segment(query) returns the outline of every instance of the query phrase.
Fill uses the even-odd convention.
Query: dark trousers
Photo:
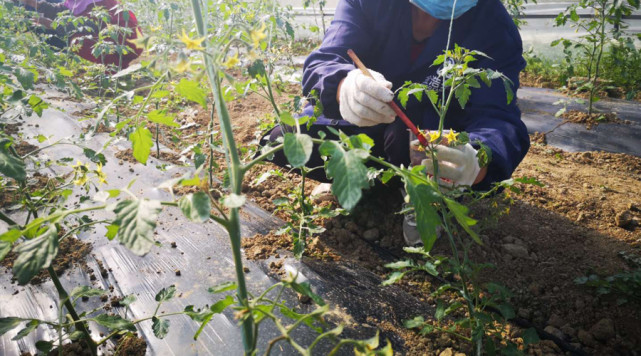
[[[301,132],[309,135],[314,138],[318,138],[318,132],[323,131],[327,134],[326,138],[331,139],[339,139],[327,129],[328,126],[341,131],[349,136],[361,134],[365,134],[371,138],[375,143],[371,153],[374,157],[382,157],[388,162],[397,165],[409,166],[409,131],[399,118],[391,124],[383,124],[370,127],[358,127],[349,123],[344,120],[332,120],[322,119],[322,124],[316,123],[307,130],[304,124],[301,128]],[[262,144],[268,143],[264,141],[274,142],[286,132],[295,132],[295,128],[277,125],[266,136]],[[318,152],[318,145],[314,145],[314,150],[309,161],[306,166],[309,168],[323,166],[324,162]],[[329,182],[323,169],[316,169],[307,176],[321,182]],[[272,162],[281,167],[287,167],[288,161],[281,149],[274,157]]]

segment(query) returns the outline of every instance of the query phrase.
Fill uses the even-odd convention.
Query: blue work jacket
[[[341,118],[336,97],[338,83],[355,67],[346,52],[352,48],[367,67],[383,74],[393,85],[393,91],[408,81],[425,83],[436,88],[443,84],[437,73],[438,68],[432,64],[436,57],[443,53],[446,46],[450,21],[441,21],[422,52],[413,63],[410,58],[412,38],[411,4],[406,0],[340,0],[337,6],[334,18],[319,49],[311,53],[304,64],[303,89],[305,96],[315,89],[323,105],[324,113],[316,123],[320,125],[328,124],[351,125]],[[500,80],[495,80],[491,87],[472,88],[472,94],[464,110],[456,103],[452,103],[445,122],[445,128],[469,132],[471,140],[479,140],[491,148],[493,156],[489,167],[487,176],[478,188],[487,189],[491,183],[509,178],[529,149],[529,137],[515,100],[508,105],[504,86]],[[519,85],[519,73],[525,66],[520,35],[510,16],[499,0],[479,0],[477,5],[454,21],[450,49],[456,44],[467,49],[480,51],[488,55],[491,59],[479,57],[471,66],[478,68],[490,68],[501,72],[512,80],[515,92]],[[438,125],[438,116],[426,98],[421,103],[411,98],[405,111],[420,129],[436,129]]]

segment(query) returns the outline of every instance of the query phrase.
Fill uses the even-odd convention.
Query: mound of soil
[[[62,275],[67,269],[74,267],[80,267],[86,270],[91,269],[87,266],[86,257],[92,250],[92,245],[75,238],[68,237],[61,241],[59,247],[59,251],[57,256],[52,263],[52,266],[58,276]],[[0,262],[0,266],[5,267],[5,273],[10,273],[14,262],[17,256],[12,251]],[[45,270],[43,270],[33,278],[29,283],[33,285],[38,285],[50,279],[49,273]]]
[[[147,344],[145,340],[141,338],[133,336],[127,336],[122,339],[118,344],[114,356],[120,356],[118,355],[127,356],[142,356],[146,355]]]
[[[589,114],[585,112],[575,110],[571,110],[562,114],[561,118],[562,117],[565,121],[574,123],[585,124],[586,129],[590,130],[599,124],[604,123],[631,124],[626,120],[619,119],[615,113],[595,113]]]

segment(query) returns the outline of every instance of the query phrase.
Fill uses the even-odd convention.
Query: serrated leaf
[[[445,198],[445,201],[448,208],[453,214],[455,218],[459,224],[473,239],[478,244],[482,245],[482,241],[480,239],[478,235],[475,231],[470,228],[475,225],[478,221],[468,216],[469,209],[465,206],[449,198]]]
[[[308,297],[314,301],[317,305],[322,306],[326,305],[322,298],[316,294],[311,290],[311,284],[307,281],[301,283],[297,283],[293,280],[290,284],[292,289],[297,292]]]
[[[48,108],[49,104],[47,103],[41,98],[35,95],[31,95],[27,103],[31,108],[37,115],[38,117],[42,117],[42,116],[44,109]]]
[[[119,228],[119,226],[117,225],[111,224],[106,227],[107,231],[105,235],[109,240],[113,240],[117,235]]]
[[[188,100],[192,101],[201,105],[205,109],[207,109],[207,96],[206,92],[200,84],[194,81],[189,80],[185,78],[182,78],[175,88],[176,92],[183,97]]]
[[[168,334],[170,325],[170,321],[166,319],[160,319],[154,316],[153,318],[152,316],[152,329],[154,334],[158,339],[162,339]]]
[[[35,319],[30,321],[26,324],[25,328],[21,329],[12,339],[14,341],[20,340],[21,339],[28,335],[32,332],[40,325],[40,321]]]
[[[197,222],[203,222],[207,221],[210,217],[211,209],[211,202],[209,197],[204,192],[198,192],[193,194],[189,194],[180,199],[178,204],[181,210],[186,217],[191,220]]]
[[[59,247],[59,243],[57,233],[57,228],[52,224],[46,228],[43,234],[31,240],[25,242],[17,246],[14,251],[18,256],[14,262],[13,269],[14,275],[20,285],[26,284],[43,269],[49,267],[51,263],[58,253]]]
[[[212,287],[208,288],[209,293],[218,294],[216,293],[221,293],[232,290],[236,289],[237,286],[235,282],[225,282]]]
[[[155,110],[147,114],[147,118],[152,122],[159,124],[164,125],[171,127],[180,127],[180,125],[174,121],[174,120],[173,116],[167,114],[165,110]]]
[[[10,152],[11,140],[4,138],[6,139],[0,139],[0,173],[8,177],[20,182],[24,182],[26,179],[25,163],[21,159],[15,156]]]
[[[26,319],[14,317],[8,317],[4,318],[0,318],[0,336],[4,335],[4,334],[20,325],[21,323],[31,319]]]
[[[149,156],[153,145],[152,134],[146,127],[140,126],[133,132],[129,135],[129,139],[132,143],[133,155],[136,160],[145,165]]]
[[[391,269],[400,269],[414,267],[415,265],[413,261],[409,260],[402,260],[404,261],[399,261],[392,263],[386,264],[384,267]]]
[[[118,315],[112,315],[102,314],[90,320],[92,320],[101,325],[111,330],[121,330],[136,331],[135,325],[130,321],[125,319]]]
[[[362,189],[369,189],[369,182],[367,174],[367,169],[363,162],[363,158],[367,157],[367,153],[362,150],[355,150],[345,151],[337,142],[327,141],[320,146],[319,150],[322,155],[331,156],[325,167],[327,176],[332,179],[332,191],[343,208],[350,210],[354,208],[362,196]],[[365,156],[361,153],[365,152]]]
[[[84,148],[83,150],[83,154],[91,161],[95,163],[99,163],[103,165],[107,164],[106,163],[106,159],[104,155],[105,154],[100,153],[88,148]]]
[[[170,286],[162,289],[156,294],[155,299],[158,302],[164,302],[169,300],[173,298],[175,294],[176,290],[175,284]]]
[[[286,133],[284,137],[284,148],[283,146],[284,153],[291,165],[296,168],[303,167],[309,160],[311,156],[313,148],[313,143],[311,138],[309,135],[303,134]]]
[[[136,301],[136,296],[132,294],[130,295],[128,295],[119,301],[118,303],[123,306],[128,306],[134,302]]]
[[[231,296],[227,296],[227,297],[219,301],[210,307],[209,311],[201,313],[196,313],[188,314],[192,319],[197,320],[202,320],[202,324],[194,335],[194,340],[198,340],[197,339],[204,329],[205,326],[210,322],[214,315],[220,313],[226,309],[229,305],[233,304],[234,300]]]
[[[12,246],[12,244],[8,242],[4,241],[0,241],[0,261],[2,261],[11,250]]]
[[[462,109],[464,109],[468,101],[471,94],[471,91],[467,85],[461,85],[461,86],[457,88],[455,92],[455,96],[457,99]]]
[[[112,224],[119,227],[115,238],[137,255],[143,255],[147,253],[154,244],[153,236],[153,232],[156,226],[156,221],[161,210],[161,205],[159,201],[149,200],[126,200],[117,203],[114,211],[117,215]]]

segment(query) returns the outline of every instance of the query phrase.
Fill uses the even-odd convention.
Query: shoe
[[[403,227],[403,235],[406,246],[412,247],[416,246],[423,245],[423,242],[421,238],[417,228],[416,217],[414,212],[404,214]],[[440,225],[436,227],[436,231],[437,239],[440,238],[443,233],[443,227]],[[403,204],[403,210],[409,207],[409,204],[405,203],[407,204]]]

